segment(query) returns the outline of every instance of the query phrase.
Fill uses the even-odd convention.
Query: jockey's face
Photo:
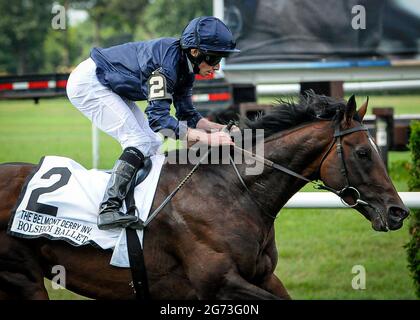
[[[215,64],[217,65],[211,66],[204,61],[199,64],[199,74],[204,77],[208,76],[212,74],[216,71],[220,69],[220,63]],[[199,55],[199,51],[196,49],[191,49],[191,54],[196,57],[197,56]]]
[[[220,63],[216,64],[218,65],[212,66],[208,65],[207,63],[203,61],[204,62],[201,62],[199,66],[200,72],[198,73],[202,76],[208,76],[212,74],[216,71],[220,69]]]

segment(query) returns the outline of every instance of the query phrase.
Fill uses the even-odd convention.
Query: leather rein
[[[307,182],[315,185],[315,188],[329,191],[337,195],[345,206],[352,207],[359,205],[374,207],[365,201],[361,199],[360,193],[358,189],[350,185],[348,174],[343,153],[343,149],[341,141],[341,137],[360,131],[369,131],[366,127],[361,124],[359,126],[341,131],[339,122],[335,127],[334,138],[327,151],[322,158],[319,166],[316,172],[319,172],[322,164],[329,154],[335,144],[337,147],[337,153],[340,160],[341,166],[340,172],[344,177],[346,181],[346,186],[339,190],[333,188],[319,182],[311,180],[302,175],[274,162],[237,146],[232,146],[236,149],[248,155],[267,166],[290,175]],[[142,229],[146,227],[166,205],[184,185],[191,177],[198,168],[201,163],[208,157],[211,149],[209,149],[200,159],[199,161],[187,175],[178,185],[166,198],[157,209],[153,211],[145,222],[137,226],[136,229]],[[231,155],[230,156],[230,163],[231,163],[239,180],[244,188],[250,196],[251,199],[264,214],[274,220],[277,217],[268,214],[258,201],[254,198],[252,193],[247,186],[240,173]],[[231,127],[235,124],[231,122],[223,129],[227,132],[230,132]],[[343,196],[351,196],[355,203],[350,203],[345,200]]]
[[[341,139],[344,136],[361,131],[369,131],[366,127],[361,124],[353,128],[341,131],[339,122],[335,127],[334,138],[327,151],[323,156],[316,172],[320,173],[321,166],[331,151],[334,145],[337,145],[337,153],[341,166],[340,171],[346,182],[346,185],[340,190],[335,189],[317,181],[314,181],[281,165],[236,146],[234,148],[241,151],[267,166],[307,182],[315,185],[315,188],[329,191],[337,195],[345,206],[352,207],[359,205],[369,206],[373,208],[374,207],[362,199],[359,190],[351,185],[349,181],[348,174],[343,153],[343,149]],[[268,214],[260,204],[253,196],[242,177],[231,155],[230,157],[230,161],[241,184],[251,197],[252,201],[257,205],[264,214],[273,219],[277,217]],[[344,198],[346,196],[351,196],[355,203],[348,203]]]

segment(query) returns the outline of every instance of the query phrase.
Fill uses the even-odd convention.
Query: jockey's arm
[[[190,117],[188,120],[178,114],[182,119],[176,119],[170,115],[170,108],[171,100],[156,100],[150,101],[145,111],[148,117],[149,124],[153,131],[158,132],[168,137],[178,139],[183,139],[187,138],[188,143],[192,144],[199,141],[203,143],[214,145],[228,144],[232,144],[232,140],[228,134],[224,132],[218,131],[212,133],[208,133],[203,129],[195,129],[199,121],[201,121],[202,117],[199,113],[195,114],[195,117]],[[203,123],[207,124],[207,122],[203,122]]]
[[[147,108],[145,110],[148,120],[150,126],[153,131],[158,132],[167,137],[175,139],[184,139],[187,133],[187,123],[184,121],[180,121],[176,119],[170,115],[170,106],[172,101],[169,98],[164,100],[155,100],[149,101]]]

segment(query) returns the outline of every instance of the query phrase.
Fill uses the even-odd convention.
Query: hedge
[[[417,297],[420,297],[420,208],[415,210],[411,210],[410,224],[409,231],[411,240],[406,245],[409,265],[408,266],[413,278]],[[409,187],[410,191],[420,191],[420,121],[413,121],[411,124],[411,131],[409,143],[409,147],[411,152],[411,157],[412,163],[410,171]]]

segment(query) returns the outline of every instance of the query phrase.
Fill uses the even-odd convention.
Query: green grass
[[[407,264],[406,253],[403,245],[409,241],[407,221],[402,229],[394,232],[379,233],[372,230],[369,221],[356,211],[351,209],[283,209],[280,213],[276,222],[276,241],[279,252],[279,260],[276,272],[294,299],[415,299],[413,282],[407,270]],[[352,274],[352,268],[356,265],[363,265],[366,271],[366,290],[356,290],[352,288],[352,279],[357,274]]]
[[[387,233],[379,233],[372,230],[369,222],[353,209],[335,210],[317,210],[283,209],[276,221],[276,239],[279,252],[279,262],[276,271],[294,299],[415,299],[414,290],[408,270],[405,250],[402,246],[408,242],[407,221],[401,230]],[[91,123],[64,98],[62,99],[41,100],[38,106],[31,101],[0,101],[0,162],[11,162],[20,161],[37,163],[43,155],[58,155],[70,157],[87,168],[91,167],[92,160],[91,149]],[[395,106],[398,113],[420,113],[420,96],[401,95],[399,96],[370,96],[371,106]],[[409,158],[409,152],[390,152],[389,159],[392,178],[399,191],[407,191],[407,176],[404,164]],[[119,144],[111,138],[101,132],[100,137],[100,168],[110,168],[121,151]],[[366,290],[354,290],[350,284],[354,276],[351,272],[353,265],[364,265],[366,272]],[[81,299],[81,297],[65,290],[53,290],[50,283],[46,281],[51,299]],[[313,191],[312,187],[308,186],[304,190]],[[358,102],[363,101],[359,95]]]
[[[68,290],[62,287],[57,288],[57,286],[53,287],[51,281],[47,279],[45,279],[44,283],[49,295],[49,298],[53,300],[90,300],[87,298],[82,296]]]

